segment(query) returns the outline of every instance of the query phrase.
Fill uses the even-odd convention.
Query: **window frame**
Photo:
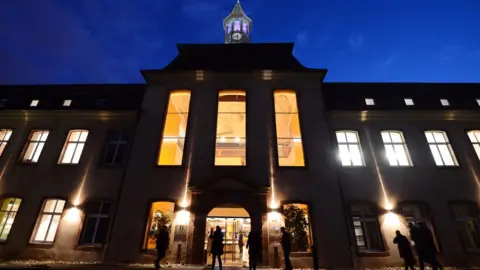
[[[86,144],[88,140],[88,136],[90,135],[90,130],[86,129],[70,129],[67,134],[60,156],[57,163],[59,165],[75,165],[80,164],[85,148]],[[63,159],[68,146],[70,143],[75,144],[75,146],[72,156],[71,154],[70,162],[67,163],[62,161]],[[81,145],[79,144],[83,144],[83,146],[81,150],[80,156],[77,163],[72,162],[76,153],[78,145]],[[74,132],[80,132],[80,134],[77,141],[70,141],[70,138]],[[87,134],[84,142],[80,141],[81,136],[83,132],[84,132],[88,133]]]
[[[365,104],[365,106],[371,107],[369,106],[374,106],[376,105],[375,100],[375,99],[370,97],[366,97],[364,100]]]
[[[360,201],[355,201],[348,204],[348,208],[350,221],[350,226],[352,230],[353,235],[352,236],[355,240],[355,247],[357,252],[361,254],[381,254],[388,253],[388,244],[384,241],[386,240],[383,233],[382,228],[380,224],[380,213],[379,209],[376,204],[370,202]],[[378,233],[379,239],[381,245],[381,249],[374,249],[368,247],[370,241],[368,236],[369,234],[368,229],[365,229],[364,222],[375,223],[375,228]],[[360,227],[362,230],[363,239],[365,246],[361,248],[358,244],[357,236],[355,228],[356,228],[355,221],[360,222]],[[352,210],[353,206],[361,206],[361,216],[356,220]],[[365,217],[365,208],[370,208],[372,211],[373,217]]]
[[[413,98],[406,97],[405,99],[404,97],[404,102],[407,107],[411,107],[415,106],[415,102],[414,102]]]
[[[455,168],[460,167],[459,163],[452,146],[451,145],[450,139],[447,132],[444,130],[424,130],[424,132],[425,140],[428,146],[430,151],[431,157],[433,160],[436,167],[442,168]],[[451,158],[453,162],[453,165],[447,165],[446,166],[444,157],[441,153],[440,149],[439,149],[438,145],[445,145],[447,148]],[[434,134],[437,133],[442,133],[443,136],[446,142],[436,142],[436,140]],[[442,163],[441,165],[438,164],[434,154],[431,147],[433,146],[434,145],[440,159]],[[430,133],[434,140],[434,142],[429,142],[428,140],[427,133]]]
[[[5,137],[7,137],[7,136],[1,137],[0,138],[0,158],[2,157],[8,145],[8,143],[12,136],[14,130],[11,128],[0,128],[0,132],[4,131],[7,132],[6,135],[9,131],[8,139],[5,140]],[[3,150],[2,148],[3,146]]]
[[[276,160],[276,168],[301,169],[308,168],[308,164],[307,151],[306,147],[304,140],[304,134],[302,114],[302,110],[299,102],[301,94],[300,92],[292,89],[282,89],[276,88],[271,90],[271,94],[273,122],[273,133],[275,137],[274,144],[272,149],[275,149],[274,153],[274,157]],[[275,93],[281,93],[294,94],[297,108],[296,114],[298,118],[300,134],[300,138],[290,137],[279,137],[277,133],[277,113],[275,105]],[[300,139],[300,142],[302,150],[303,165],[299,166],[291,165],[280,165],[280,157],[278,149],[279,143],[279,139],[287,139],[296,140]]]
[[[480,161],[480,130],[478,129],[472,129],[470,130],[466,130],[466,134],[469,141],[476,155],[478,160]],[[475,138],[476,142],[472,141],[472,137],[470,135],[471,133],[474,138]]]
[[[337,158],[340,162],[340,166],[346,168],[361,168],[366,167],[366,162],[364,156],[363,149],[360,137],[360,132],[356,130],[339,129],[334,131],[334,137],[336,142]],[[348,149],[349,155],[350,153],[350,145],[352,145],[355,143],[349,143],[346,135],[347,135],[348,132],[353,133],[355,133],[360,154],[361,163],[363,164],[359,165],[353,165],[352,159],[351,158],[349,159],[350,163],[349,165],[344,165],[342,159],[341,154],[340,145],[346,145]],[[337,133],[338,133],[340,132],[344,133],[346,141],[341,143],[338,140]]]
[[[101,247],[105,245],[108,240],[108,236],[110,233],[109,228],[110,230],[111,217],[112,219],[113,202],[109,200],[92,200],[85,203],[83,207],[84,211],[84,214],[78,241],[78,245],[84,247]],[[106,233],[106,238],[104,243],[83,242],[84,236],[86,232],[86,222],[91,218],[95,218],[95,227],[93,235],[91,240],[95,240],[98,231],[98,227],[101,219],[107,219],[108,229]],[[98,211],[94,214],[90,214],[86,212],[87,207],[89,203],[100,203],[101,205]],[[109,204],[109,210],[107,214],[103,214],[101,213],[105,204]]]
[[[5,211],[0,209],[0,213],[5,213],[5,215],[10,215],[15,212],[15,215],[12,222],[10,231],[8,233],[7,237],[3,240],[0,239],[0,243],[5,243],[8,241],[11,231],[11,230],[15,224],[16,219],[24,201],[25,200],[21,197],[13,196],[7,196],[9,195],[0,197],[0,208],[6,200],[14,200],[14,204],[16,200],[20,200],[20,202],[17,210],[16,211],[12,211],[13,206],[11,209]],[[0,222],[0,237],[3,232],[5,228],[6,223],[2,225]]]
[[[58,235],[58,231],[61,225],[64,214],[66,210],[69,206],[68,205],[67,199],[60,197],[50,197],[48,198],[44,198],[41,205],[33,231],[32,231],[29,243],[31,244],[44,245],[54,245],[56,241]],[[37,234],[40,226],[43,215],[50,215],[52,216],[49,222],[43,241],[35,240]],[[55,234],[52,241],[44,241],[48,236],[52,223],[54,216],[60,216],[57,227],[55,231]],[[47,212],[44,210],[47,204],[47,202],[52,200],[56,201],[53,208],[53,212]],[[55,212],[55,210],[59,201],[63,201],[64,203],[62,210],[60,213]]]
[[[399,130],[387,129],[385,130],[381,130],[380,133],[382,141],[385,151],[387,162],[390,168],[391,167],[399,167],[403,168],[412,167],[414,166],[413,163],[403,131]],[[399,161],[397,152],[394,147],[399,145],[401,145],[405,153],[408,165],[401,165]],[[392,148],[396,158],[396,165],[392,165],[388,156],[388,154],[387,145],[392,146]],[[400,136],[402,141],[401,143],[395,142],[393,142],[392,138],[391,133],[398,133]],[[383,138],[383,133],[388,133],[389,138],[391,142],[385,142]]]
[[[104,141],[105,145],[104,145],[102,154],[101,165],[109,167],[112,167],[124,165],[127,159],[129,152],[129,148],[131,141],[132,132],[129,130],[109,130],[106,134],[106,138]],[[107,149],[108,150],[110,145],[115,145],[114,155],[113,156],[113,160],[115,160],[117,155],[118,150],[121,144],[122,145],[126,148],[125,149],[124,156],[121,162],[118,163],[112,162],[109,163],[105,161],[107,153]],[[124,135],[128,137],[126,140],[119,140],[111,141],[110,142],[109,137],[111,133],[117,133],[126,134]]]
[[[465,252],[472,253],[479,253],[480,251],[480,245],[476,248],[471,249],[466,246],[463,239],[462,239],[460,231],[459,231],[457,226],[459,221],[460,222],[464,222],[473,221],[476,226],[476,228],[480,233],[480,208],[476,202],[475,201],[465,200],[458,200],[454,201],[449,201],[448,203],[451,216],[452,220],[455,224],[456,229],[457,233],[457,236]],[[453,207],[451,207],[455,205],[462,205],[466,207],[472,207],[476,211],[476,215],[472,216],[471,217],[470,215],[468,219],[457,219],[454,212]]]
[[[163,112],[163,118],[161,131],[160,136],[160,141],[157,149],[155,162],[155,166],[160,167],[178,167],[183,168],[185,163],[185,154],[188,149],[187,139],[188,137],[188,130],[191,125],[190,121],[191,117],[192,102],[193,96],[192,90],[188,89],[178,89],[174,90],[171,90],[166,93],[166,101]],[[180,93],[183,92],[188,92],[190,97],[189,102],[186,123],[187,128],[185,130],[185,138],[183,136],[184,143],[184,147],[182,151],[182,158],[180,164],[159,164],[159,162],[163,145],[163,141],[165,138],[164,134],[167,123],[168,117],[168,109],[170,102],[172,94],[176,93]],[[181,138],[183,137],[168,137],[166,138]]]
[[[24,146],[20,155],[19,160],[22,164],[38,164],[39,162],[49,137],[51,130],[47,129],[32,129],[29,134],[25,142]],[[26,160],[25,157],[29,148],[31,143],[35,143],[37,144],[34,151],[32,156],[36,156],[35,155],[38,150],[39,144],[43,143],[43,145],[39,155],[36,162],[34,162],[30,160]],[[40,140],[36,141],[32,141],[33,135],[37,132],[42,132],[40,136]],[[48,132],[44,141],[41,140],[44,135],[44,132]]]
[[[213,165],[215,167],[224,167],[243,168],[247,168],[248,164],[249,164],[248,159],[248,148],[247,144],[248,130],[248,97],[246,89],[230,89],[226,90],[222,89],[217,91],[216,108],[215,134],[215,142],[214,146]],[[220,114],[218,110],[219,110],[220,106],[220,96],[222,92],[226,93],[231,92],[242,92],[245,97],[245,113],[237,112],[232,112],[228,113],[222,112],[221,114],[245,114],[245,138],[240,138],[239,136],[240,142],[244,139],[245,156],[244,160],[244,164],[236,165],[216,165],[217,140],[223,138],[217,136],[218,126],[218,119]],[[233,138],[231,137],[222,137],[225,138]]]

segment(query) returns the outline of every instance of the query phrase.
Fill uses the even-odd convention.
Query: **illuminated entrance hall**
[[[224,235],[224,249],[222,259],[223,265],[234,266],[248,266],[248,250],[246,249],[246,245],[251,228],[251,221],[248,212],[243,208],[239,206],[230,204],[225,204],[211,210],[207,217],[207,229],[205,239],[206,264],[211,265],[212,261],[212,254],[210,254],[211,243],[210,236],[217,226],[221,228]]]

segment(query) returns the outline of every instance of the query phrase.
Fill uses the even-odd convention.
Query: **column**
[[[192,254],[190,263],[196,265],[204,265],[203,259],[204,255],[204,247],[206,227],[206,214],[202,213],[195,213],[195,215],[193,227],[192,248],[191,252]]]

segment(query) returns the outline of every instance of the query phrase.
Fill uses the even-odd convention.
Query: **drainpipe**
[[[137,112],[136,119],[133,132],[131,132],[131,139],[129,144],[129,148],[127,154],[127,158],[123,166],[122,176],[120,182],[117,193],[117,197],[114,203],[114,209],[107,233],[107,240],[103,247],[101,258],[101,263],[105,263],[107,251],[112,238],[112,233],[114,224],[117,217],[118,210],[121,197],[122,197],[127,170],[129,166],[131,158],[131,153],[133,148],[135,136],[138,128],[142,111],[140,108]]]
[[[356,253],[356,249],[354,244],[352,241],[352,236],[354,232],[352,230],[349,219],[350,219],[348,215],[346,210],[347,206],[345,202],[345,199],[340,177],[339,176],[338,171],[335,165],[335,171],[337,184],[340,192],[340,197],[343,209],[344,217],[344,221],[347,228],[349,247],[350,258],[353,269],[358,269],[357,262]],[[330,127],[331,127],[330,121],[328,113],[325,113],[324,115],[326,123],[329,128],[328,131],[328,135],[332,144],[336,141],[334,140],[333,140],[331,131]]]

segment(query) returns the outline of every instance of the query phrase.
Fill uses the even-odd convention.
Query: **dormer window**
[[[406,105],[409,106],[414,106],[414,102],[413,99],[409,98],[405,98],[404,100]]]
[[[65,107],[69,107],[71,104],[72,100],[68,99],[67,99],[63,101],[63,106]]]
[[[374,99],[372,98],[365,98],[365,104],[368,106],[374,106],[375,104]]]
[[[440,99],[441,105],[445,107],[450,106],[449,101],[446,99]]]
[[[37,107],[39,103],[39,100],[31,100],[30,105],[30,107]]]

